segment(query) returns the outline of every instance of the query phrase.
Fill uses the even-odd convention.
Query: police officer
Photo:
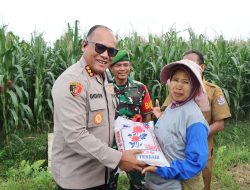
[[[144,163],[135,159],[135,154],[140,153],[140,150],[120,152],[111,148],[113,144],[114,130],[114,121],[116,104],[114,90],[112,82],[108,81],[105,71],[111,64],[114,56],[119,52],[115,49],[116,41],[113,32],[105,26],[99,25],[95,25],[88,31],[87,38],[82,44],[83,55],[79,61],[71,66],[59,76],[54,85],[52,90],[52,94],[54,105],[54,137],[52,151],[52,173],[55,180],[58,185],[58,189],[74,189],[103,190],[107,189],[107,184],[109,177],[109,168],[113,169],[118,167],[126,171],[137,170],[141,171]]]
[[[211,108],[209,112],[203,112],[203,114],[209,125],[210,130],[209,133],[208,141],[209,149],[209,157],[207,165],[203,171],[202,170],[203,179],[205,187],[204,190],[210,190],[212,174],[213,158],[213,153],[214,143],[213,139],[214,135],[220,131],[224,128],[224,120],[227,118],[231,117],[231,115],[228,104],[225,98],[221,88],[218,86],[205,80],[203,81],[206,90]],[[195,62],[200,65],[200,66],[203,72],[205,68],[205,67],[203,55],[198,51],[196,50],[191,50],[185,53],[184,54],[184,59],[188,59]],[[167,98],[163,104],[162,108],[165,109],[170,103],[170,99],[168,96]],[[192,189],[192,183],[188,183],[188,180],[186,183],[186,187]]]
[[[141,114],[144,122],[151,121],[152,106],[152,102],[146,86],[142,83],[135,80],[132,80],[129,76],[131,69],[131,64],[129,55],[127,51],[121,49],[114,58],[111,67],[111,71],[114,77],[114,89],[118,103],[117,111],[117,115],[130,119],[131,119],[137,114]],[[145,189],[142,183],[144,176],[139,172],[128,172],[128,176],[130,183],[130,190]],[[113,183],[111,182],[110,190],[112,189],[116,189],[118,175],[116,175]]]

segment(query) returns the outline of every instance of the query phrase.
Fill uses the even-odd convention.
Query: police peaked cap
[[[114,58],[112,62],[112,65],[110,66],[112,66],[119,62],[124,61],[130,61],[129,57],[129,53],[125,50],[122,50],[118,51],[118,52]]]

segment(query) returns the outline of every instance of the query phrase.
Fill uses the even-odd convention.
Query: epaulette
[[[133,82],[137,85],[145,86],[144,85],[143,83],[136,80],[133,80]]]
[[[219,87],[217,85],[208,81],[207,81],[204,83],[208,86],[216,88]]]

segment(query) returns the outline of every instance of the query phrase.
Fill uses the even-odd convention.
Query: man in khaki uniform
[[[111,148],[113,144],[114,130],[113,132],[116,103],[113,85],[113,81],[108,80],[105,70],[111,65],[112,61],[118,50],[115,49],[116,41],[113,32],[105,26],[97,25],[90,29],[87,35],[87,39],[83,41],[82,45],[83,55],[79,61],[71,66],[59,76],[54,85],[52,90],[52,94],[54,105],[54,138],[52,150],[52,174],[60,190],[67,189],[74,189],[103,190],[107,189],[107,184],[109,176],[109,168],[114,168],[118,167],[125,171],[140,170],[145,163],[135,160],[135,154],[140,153],[138,150],[120,152]]]
[[[203,179],[205,187],[204,189],[206,190],[210,190],[211,180],[212,175],[213,157],[213,153],[214,143],[213,139],[214,135],[220,131],[224,128],[224,120],[227,118],[231,117],[231,115],[230,110],[221,88],[218,86],[205,80],[204,81],[205,89],[206,89],[209,101],[211,108],[211,110],[207,112],[203,112],[203,114],[209,125],[210,130],[209,133],[208,141],[209,149],[209,159],[206,168],[202,171]],[[205,67],[203,55],[198,51],[194,50],[190,50],[184,54],[184,59],[188,59],[195,62],[201,66],[203,72],[205,68]],[[168,97],[165,101],[162,106],[162,109],[165,109],[170,103],[170,97]]]

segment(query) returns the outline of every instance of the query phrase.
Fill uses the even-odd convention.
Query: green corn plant
[[[55,76],[50,70],[53,66],[52,53],[50,48],[48,48],[41,34],[38,35],[34,34],[31,40],[29,54],[28,53],[29,60],[28,64],[29,68],[28,76],[30,77],[29,85],[30,89],[30,96],[32,97],[33,101],[31,105],[33,108],[34,118],[34,122],[35,122],[33,127],[40,131],[41,130],[50,128],[50,123],[47,119],[47,115],[51,117],[53,111],[51,98],[50,91],[53,84],[55,80]]]
[[[68,67],[72,64],[78,61],[81,55],[82,55],[82,51],[81,47],[82,39],[80,35],[79,34],[79,21],[75,21],[75,24],[73,29],[68,23],[68,29],[66,33],[58,40],[55,42],[53,50],[55,56],[54,57],[54,62],[55,60],[57,66],[55,69],[55,75],[57,76],[60,74]]]
[[[33,117],[31,110],[29,106],[29,97],[25,88],[26,80],[23,74],[22,65],[22,60],[20,57],[22,51],[19,46],[19,38],[17,37],[11,32],[6,33],[5,27],[0,28],[0,74],[0,89],[1,113],[0,120],[2,124],[0,130],[4,130],[5,143],[8,143],[11,135],[17,130],[22,129],[22,127],[29,126],[31,125]]]
[[[136,32],[135,32],[124,38],[117,36],[119,38],[118,43],[118,48],[127,50],[131,53],[131,57],[133,69],[131,73],[131,77],[142,82],[147,85],[152,98],[159,98],[158,93],[160,91],[162,102],[167,94],[165,86],[160,86],[159,75],[160,71],[165,64],[182,59],[183,53],[190,49],[196,49],[200,51],[204,54],[206,66],[206,69],[204,74],[206,79],[220,86],[223,90],[231,109],[235,119],[238,119],[238,115],[246,115],[249,108],[249,101],[244,97],[249,97],[249,93],[247,89],[249,89],[249,75],[246,73],[249,73],[248,65],[249,61],[249,52],[249,43],[239,43],[236,41],[226,41],[222,35],[210,41],[204,34],[196,35],[191,28],[183,31],[176,31],[175,29],[171,28],[168,32],[164,33],[160,36],[149,34],[148,38],[143,38]],[[182,38],[179,34],[184,32],[187,32],[189,36],[188,40]],[[239,58],[240,67],[235,67],[235,59],[231,57]],[[233,96],[237,88],[237,97]],[[245,94],[243,96],[238,94]]]
[[[0,130],[4,132],[5,139],[10,139],[10,134],[14,133],[18,130],[48,130],[52,124],[53,106],[51,95],[51,89],[56,78],[69,66],[79,60],[82,53],[81,47],[81,43],[85,35],[80,35],[79,22],[75,20],[74,27],[68,24],[65,34],[60,38],[56,40],[51,48],[44,40],[42,34],[34,34],[29,42],[20,39],[11,32],[6,32],[6,27],[0,28]],[[182,31],[178,31],[171,27],[168,32],[164,32],[160,35],[149,34],[147,37],[142,37],[135,30],[127,36],[117,36],[117,48],[129,50],[131,56],[132,68],[131,77],[134,79],[144,83],[148,87],[152,100],[159,99],[161,104],[165,100],[167,93],[165,85],[160,83],[159,75],[161,70],[166,64],[182,59],[183,53],[190,49],[196,49],[200,51],[204,54],[206,66],[205,75],[206,79],[219,85],[223,90],[229,104],[234,119],[239,120],[247,117],[250,118],[250,95],[249,91],[250,87],[250,40],[242,41],[233,40],[229,41],[220,36],[212,40],[201,34],[197,35],[191,28]],[[182,37],[182,34],[187,34],[187,38]]]

